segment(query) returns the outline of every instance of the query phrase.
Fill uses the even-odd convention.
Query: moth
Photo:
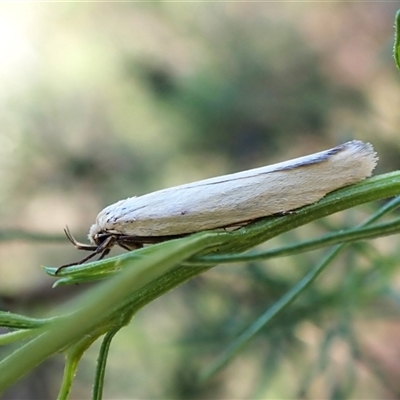
[[[192,233],[220,228],[237,227],[245,225],[258,218],[291,211],[316,202],[332,191],[358,182],[370,176],[377,163],[378,158],[371,144],[353,140],[327,150],[271,165],[164,189],[137,197],[131,197],[117,202],[103,209],[98,215],[88,234],[91,244],[78,243],[66,227],[65,232],[68,238],[78,249],[90,251],[89,255],[80,261],[62,266],[58,269],[83,263],[98,255],[100,259],[107,255],[113,246],[117,245],[129,251],[140,248],[147,244],[152,244],[188,235]]]

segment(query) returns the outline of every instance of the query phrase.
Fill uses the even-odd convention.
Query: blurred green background
[[[377,174],[400,168],[400,92],[399,77],[392,56],[395,2],[243,3],[234,2],[206,3],[141,2],[123,3],[66,3],[0,3],[0,305],[2,309],[40,317],[88,286],[51,289],[52,280],[44,275],[39,265],[61,265],[82,258],[61,234],[66,224],[82,242],[98,211],[117,200],[171,186],[281,161],[328,148],[354,138],[372,142],[380,156]],[[398,398],[400,394],[399,292],[400,276],[397,272],[398,238],[391,237],[356,246],[329,268],[313,288],[269,328],[258,335],[226,369],[202,385],[195,378],[251,322],[289,289],[321,256],[322,252],[255,265],[218,267],[163,297],[140,312],[130,325],[118,334],[111,349],[104,398],[188,399],[279,398]],[[6,393],[4,398],[54,398],[61,380],[62,356],[45,364]],[[373,211],[373,205],[332,217],[325,224],[306,227],[282,238],[284,243],[355,225]],[[96,355],[95,347],[83,358],[71,399],[89,398]],[[25,232],[51,235],[48,241],[25,239]],[[19,240],[9,240],[12,232]]]

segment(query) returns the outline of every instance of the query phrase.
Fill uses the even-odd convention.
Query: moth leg
[[[115,242],[115,237],[111,236],[110,236],[105,240],[98,246],[91,246],[95,248],[94,249],[93,252],[88,255],[88,256],[77,262],[72,263],[63,265],[58,268],[55,273],[56,276],[59,272],[59,271],[63,269],[71,266],[78,265],[82,264],[91,259],[97,255],[100,254],[99,260],[103,258],[105,256],[110,252],[111,248]],[[88,248],[84,248],[84,250],[89,250]],[[75,239],[71,236],[73,240]],[[75,245],[74,241],[72,243]]]
[[[78,265],[82,264],[94,257],[99,253],[95,251],[93,252],[83,259],[77,262],[75,262],[63,265],[58,268],[55,273],[56,275],[60,272],[59,271],[63,269],[71,266]]]
[[[296,214],[297,214],[297,210],[291,210],[287,211],[283,211],[277,214],[283,216],[287,215]]]
[[[89,251],[95,251],[98,247],[99,246],[93,245],[91,245],[78,242],[73,236],[68,227],[67,226],[64,230],[65,233],[68,239],[77,249]]]
[[[118,245],[122,248],[128,251],[130,251],[138,249],[143,247],[143,244],[141,243],[132,243],[132,245],[130,246],[122,242],[122,243],[117,240]]]
[[[235,223],[230,224],[220,228],[216,228],[218,229],[220,229],[222,228],[224,231],[229,232],[237,230],[255,221],[256,220],[246,220],[248,221],[243,221]]]
[[[104,257],[110,253],[111,249],[109,248],[108,248],[103,251],[98,259],[99,260],[103,259]]]

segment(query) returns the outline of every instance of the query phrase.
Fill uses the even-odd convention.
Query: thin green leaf
[[[117,332],[119,331],[119,327],[118,329],[114,329],[107,333],[104,338],[101,346],[97,362],[96,374],[94,383],[93,388],[92,396],[92,400],[101,400],[102,398],[104,383],[105,374],[106,366],[109,350],[112,340]]]
[[[37,328],[42,326],[47,323],[48,323],[48,319],[40,319],[27,317],[22,315],[8,312],[0,312],[0,326],[5,327],[19,329],[28,329]]]

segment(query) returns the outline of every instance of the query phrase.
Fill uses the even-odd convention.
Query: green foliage
[[[395,25],[395,36],[394,47],[393,51],[395,62],[396,65],[400,72],[400,10],[398,10],[396,14]]]
[[[345,188],[327,196],[319,202],[303,208],[289,215],[267,218],[233,232],[216,232],[195,234],[183,239],[174,240],[104,260],[61,270],[58,284],[80,283],[116,275],[99,286],[93,288],[48,320],[34,320],[6,313],[0,314],[0,325],[26,330],[34,336],[0,362],[0,390],[3,390],[44,360],[57,352],[64,351],[67,357],[64,379],[58,399],[67,399],[79,360],[86,349],[100,336],[106,335],[100,353],[93,395],[95,399],[101,398],[107,354],[111,339],[119,329],[126,325],[137,311],[164,293],[209,269],[211,265],[201,265],[203,255],[217,252],[227,258],[231,253],[233,261],[236,252],[241,252],[277,235],[326,215],[366,202],[400,194],[400,171],[369,179],[359,184]],[[343,244],[330,253],[274,304],[235,339],[223,355],[203,375],[209,377],[231,360],[241,347],[269,324],[271,320],[284,317],[287,308],[298,296],[302,294],[342,249]],[[398,205],[399,199],[397,198],[364,224],[370,224]],[[357,239],[357,229],[352,229],[353,241],[365,238],[363,229]],[[46,267],[47,272],[54,275],[57,269]],[[390,234],[398,233],[400,229],[398,225]],[[327,246],[326,242],[321,241],[319,246]],[[388,231],[382,230],[382,235],[387,235]],[[8,342],[6,335],[4,343]]]

